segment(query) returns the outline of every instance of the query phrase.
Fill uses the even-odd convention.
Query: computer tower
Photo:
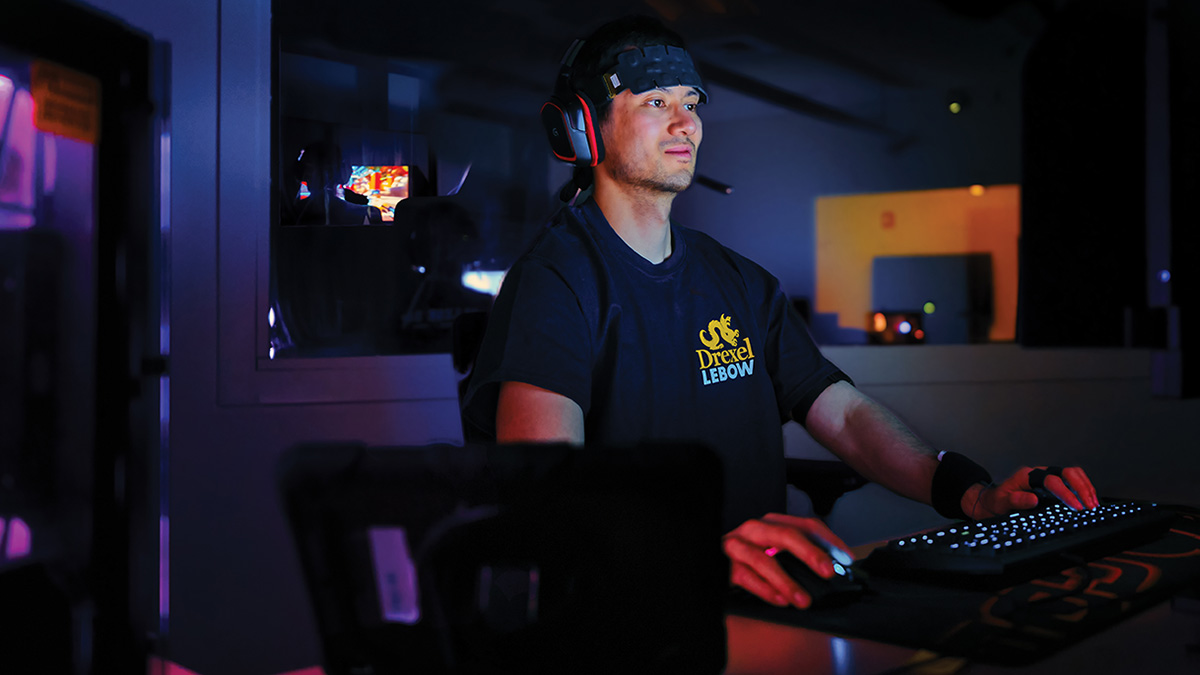
[[[1171,353],[1162,376],[1175,380],[1175,394],[1197,393],[1196,358],[1182,358],[1200,350],[1200,276],[1196,273],[1200,244],[1190,207],[1191,188],[1200,178],[1200,95],[1193,84],[1200,73],[1200,51],[1194,38],[1200,28],[1200,8],[1186,0],[1090,0],[1071,2],[1055,13],[1028,55],[1023,75],[1023,167],[1017,339],[1024,346],[1112,347],[1133,346]]]
[[[1099,0],[1071,3],[1055,14],[1028,54],[1023,73],[1023,137],[1021,231],[1019,244],[1018,341],[1025,346],[1122,346],[1126,308],[1146,308],[1145,149],[1146,102],[1145,97],[1146,10],[1144,1]]]
[[[29,509],[42,509],[53,503],[56,491],[55,462],[59,406],[59,371],[60,297],[63,274],[63,256],[61,240],[52,232],[22,230],[10,231],[0,230],[0,519],[7,513],[22,513]],[[6,538],[0,530],[0,551]]]

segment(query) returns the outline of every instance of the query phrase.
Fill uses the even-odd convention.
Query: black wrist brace
[[[933,476],[931,491],[931,503],[937,512],[947,518],[969,519],[962,509],[961,502],[963,496],[970,487],[977,483],[990,484],[992,480],[990,474],[982,467],[963,455],[951,452],[945,452]]]

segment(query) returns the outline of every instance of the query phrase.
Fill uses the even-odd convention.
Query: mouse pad
[[[734,600],[729,609],[731,613],[772,622],[800,626],[847,637],[862,638],[995,664],[1011,666],[1031,664],[1167,598],[1200,580],[1200,517],[1194,509],[1183,509],[1165,536],[1125,552],[1094,560],[1088,564],[997,590],[974,590],[934,585],[873,575],[866,580],[869,590],[857,602],[841,607],[810,611],[773,607],[750,597]]]

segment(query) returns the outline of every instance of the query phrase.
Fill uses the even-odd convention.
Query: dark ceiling
[[[953,89],[970,86],[1019,71],[1025,52],[1062,0],[446,0],[416,4],[396,1],[347,5],[320,0],[274,0],[274,17],[283,50],[350,55],[430,68],[439,74],[449,98],[485,98],[491,108],[526,111],[547,94],[562,54],[573,38],[583,36],[602,22],[629,13],[655,14],[684,36],[707,81],[764,103],[835,122],[871,128],[876,125],[869,113],[881,87]]]

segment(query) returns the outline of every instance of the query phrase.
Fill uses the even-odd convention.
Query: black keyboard
[[[918,577],[947,584],[990,579],[1010,583],[1015,583],[1118,552],[1159,536],[1169,528],[1176,514],[1153,503],[1104,500],[1097,509],[1077,511],[1060,504],[972,522],[952,524],[941,528],[893,540],[873,551],[861,564],[863,569],[880,576]]]

